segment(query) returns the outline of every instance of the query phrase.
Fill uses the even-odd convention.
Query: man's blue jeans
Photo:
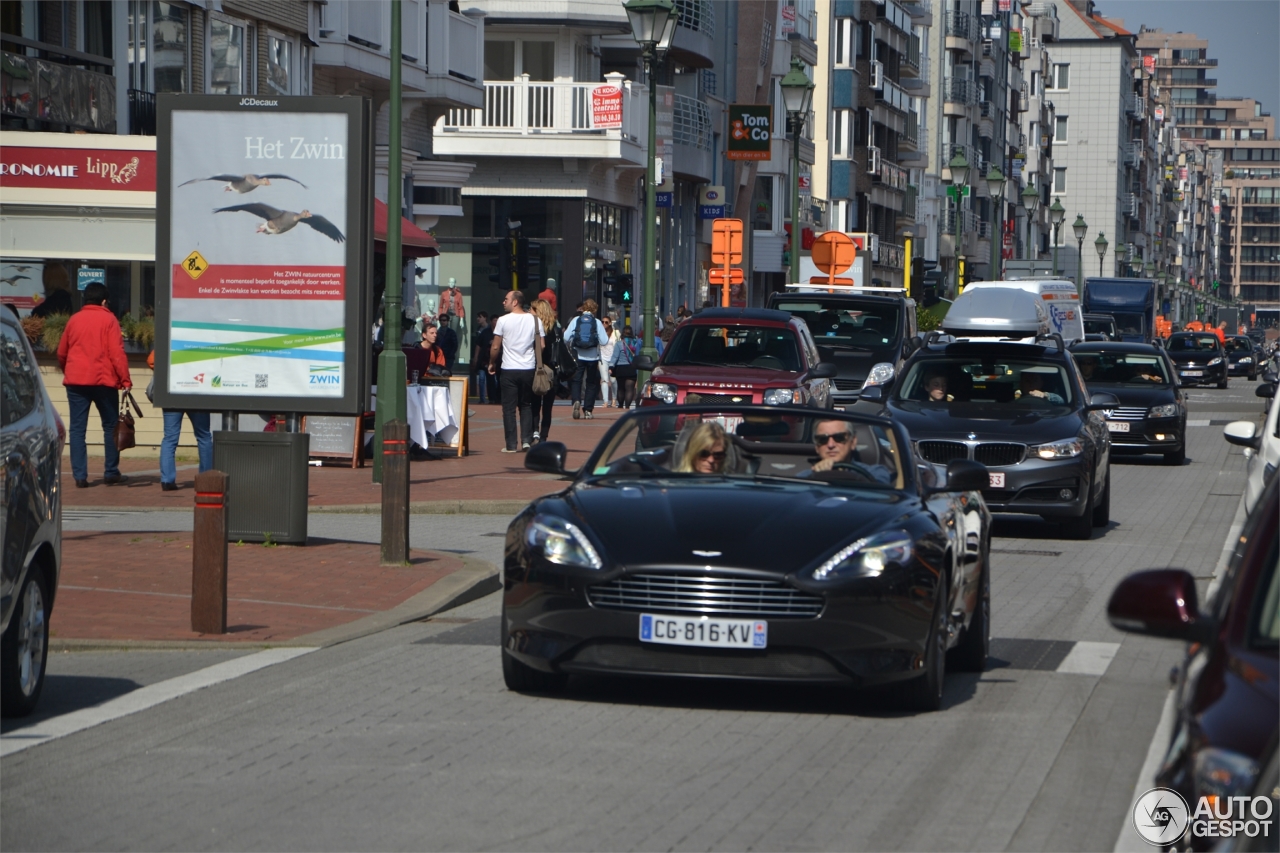
[[[164,433],[162,441],[160,459],[161,481],[165,483],[175,483],[177,474],[175,457],[181,430],[183,410],[164,410]],[[210,416],[208,412],[184,412],[191,422],[197,443],[199,462],[199,471],[203,472],[213,467],[213,446],[210,425]]]
[[[119,476],[119,452],[115,445],[114,432],[118,420],[119,398],[117,389],[106,386],[66,385],[70,414],[69,439],[74,480],[83,481],[88,479],[86,436],[90,406],[96,406],[102,421],[105,457],[104,477]]]

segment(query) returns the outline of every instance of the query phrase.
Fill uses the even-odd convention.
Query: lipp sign
[[[620,87],[609,85],[595,87],[592,91],[592,126],[597,129],[612,129],[621,128],[623,115],[622,94]]]
[[[131,192],[156,192],[156,157],[154,151],[142,150],[86,149],[6,146],[0,157],[0,186],[7,187],[126,191]]]

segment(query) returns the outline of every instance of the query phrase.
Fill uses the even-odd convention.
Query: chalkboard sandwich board
[[[303,431],[311,435],[309,458],[323,462],[346,462],[351,468],[363,467],[363,417],[327,416],[312,415],[304,418]]]

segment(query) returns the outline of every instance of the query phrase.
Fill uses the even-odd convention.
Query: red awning
[[[437,241],[429,234],[419,228],[407,218],[402,217],[402,257],[409,258],[433,257],[439,254]],[[375,198],[374,203],[374,235],[376,243],[383,244],[376,247],[378,251],[384,252],[388,229],[388,209],[385,203]]]

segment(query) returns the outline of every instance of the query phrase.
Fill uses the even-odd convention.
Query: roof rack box
[[[943,331],[957,338],[1034,341],[1037,337],[1049,335],[1052,331],[1048,313],[1037,295],[1018,288],[976,288],[970,285],[952,304],[942,322]]]
[[[1080,296],[1073,282],[1062,277],[1045,276],[1032,278],[977,282],[967,285],[965,291],[984,289],[1020,290],[1039,297],[1047,314],[1052,332],[1061,336],[1068,345],[1083,341],[1085,337]]]

